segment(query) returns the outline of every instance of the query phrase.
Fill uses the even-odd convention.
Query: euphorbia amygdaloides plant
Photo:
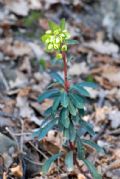
[[[70,81],[68,80],[67,67],[67,55],[66,55],[69,45],[73,45],[79,42],[70,39],[70,34],[65,28],[65,21],[66,20],[62,19],[59,25],[51,21],[49,23],[49,30],[45,32],[45,33],[42,37],[42,41],[45,45],[46,51],[56,53],[56,58],[57,58],[63,61],[64,80],[58,73],[51,73],[51,77],[54,79],[55,83],[58,83],[60,87],[54,87],[52,90],[51,88],[47,90],[41,95],[38,97],[38,101],[41,103],[46,99],[53,99],[53,105],[47,109],[44,114],[45,114],[46,119],[41,128],[34,133],[34,136],[37,136],[41,140],[46,136],[49,130],[55,128],[63,134],[63,144],[70,150],[65,154],[60,152],[52,156],[47,160],[43,166],[43,173],[47,173],[50,166],[52,162],[59,158],[64,156],[65,164],[68,170],[72,170],[75,165],[79,165],[77,160],[82,160],[89,169],[94,179],[101,179],[101,177],[98,173],[93,165],[90,161],[86,159],[85,154],[85,146],[88,145],[95,149],[99,152],[103,150],[96,144],[93,141],[85,139],[84,136],[85,133],[89,133],[91,136],[95,135],[92,125],[84,120],[83,119],[85,112],[85,106],[86,98],[89,98],[90,96],[89,92],[87,91],[85,87],[95,88],[98,86],[94,83],[90,82],[83,82],[75,84],[70,84]]]

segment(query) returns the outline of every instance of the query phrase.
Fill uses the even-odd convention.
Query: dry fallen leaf
[[[109,106],[109,108],[106,106],[102,107],[96,107],[95,114],[95,119],[98,124],[99,122],[103,123],[103,120],[104,122],[107,116],[111,110]]]
[[[119,47],[114,43],[109,42],[95,41],[90,41],[92,42],[87,43],[89,42],[83,44],[83,47],[89,48],[96,51],[97,52],[101,54],[113,55],[118,53],[119,49]]]
[[[33,10],[40,10],[42,7],[42,2],[41,4],[40,0],[29,0],[29,8]]]
[[[86,179],[86,177],[82,174],[78,174],[77,179]]]
[[[21,165],[20,164],[15,167],[13,167],[10,169],[12,173],[15,177],[22,177],[23,175],[23,170]]]
[[[83,63],[76,63],[71,66],[68,71],[69,74],[71,75],[75,75],[88,74],[89,72],[89,68],[87,66],[85,62],[81,62]]]
[[[25,0],[18,0],[20,1],[12,0],[4,0],[4,2],[6,6],[10,11],[15,13],[15,14],[23,16],[27,16],[29,11],[28,2]]]
[[[110,81],[110,83],[114,84],[115,85],[120,87],[120,68],[114,66],[106,65],[103,69],[102,77],[103,76],[105,78]]]
[[[4,39],[0,40],[0,50],[5,54],[10,57],[12,57],[12,59],[17,59],[15,58],[20,57],[26,55],[33,57],[33,53],[31,48],[27,43],[20,41],[17,40],[15,41],[14,42],[12,38],[5,38],[7,39],[2,40]]]
[[[116,110],[113,110],[109,112],[108,117],[110,121],[111,119],[111,127],[114,128],[118,128],[120,125],[120,111]]]

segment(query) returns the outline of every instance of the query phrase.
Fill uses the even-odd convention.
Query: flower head
[[[51,21],[49,23],[50,30],[47,30],[43,36],[42,37],[42,41],[45,45],[46,46],[46,50],[50,52],[54,52],[54,51],[58,53],[59,55],[56,54],[56,56],[59,56],[61,51],[67,51],[67,47],[66,40],[68,40],[70,38],[70,34],[65,28],[65,21],[63,18],[60,23],[60,25],[57,24]]]

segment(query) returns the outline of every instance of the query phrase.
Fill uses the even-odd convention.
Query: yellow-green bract
[[[49,23],[49,27],[50,29],[46,31],[44,35],[42,37],[42,41],[45,45],[47,51],[50,52],[57,52],[56,55],[57,58],[61,58],[62,57],[60,52],[63,51],[67,51],[67,47],[66,40],[68,40],[70,38],[70,34],[65,28],[65,19],[63,19],[60,21],[60,25],[57,24],[51,21]]]

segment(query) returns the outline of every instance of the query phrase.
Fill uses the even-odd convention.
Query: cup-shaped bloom
[[[57,53],[56,56],[57,59],[62,59],[62,54],[61,53]]]
[[[67,45],[62,45],[61,50],[62,51],[67,51]]]
[[[49,27],[50,25],[50,30],[47,30],[43,36],[42,37],[42,42],[45,44],[47,51],[59,51],[57,50],[61,51],[59,50],[63,51],[67,51],[67,49],[66,40],[70,38],[70,35],[68,31],[66,30],[65,29],[65,21],[63,20],[60,25],[55,24],[54,22],[50,22]],[[59,55],[57,56],[60,56],[60,54],[58,53]]]

